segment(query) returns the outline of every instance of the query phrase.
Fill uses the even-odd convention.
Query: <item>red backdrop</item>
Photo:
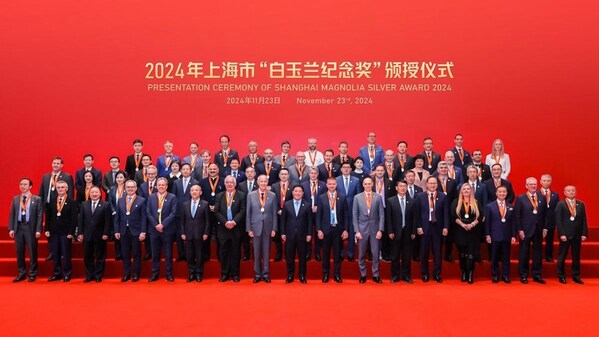
[[[514,168],[510,178],[520,194],[526,177],[548,172],[554,176],[554,187],[561,192],[564,184],[576,184],[594,220],[599,186],[591,173],[597,164],[597,141],[594,136],[598,101],[597,68],[599,34],[593,1],[502,1],[499,5],[477,1],[378,2],[366,1],[305,1],[291,4],[281,1],[231,1],[212,3],[193,1],[160,2],[136,1],[14,1],[3,4],[0,14],[0,63],[2,67],[0,86],[0,122],[4,161],[0,181],[0,219],[8,219],[9,199],[18,192],[19,177],[32,176],[37,192],[42,174],[50,170],[51,157],[59,155],[65,159],[65,170],[72,173],[82,165],[82,153],[93,152],[98,167],[106,171],[110,154],[124,157],[131,152],[131,141],[138,137],[144,139],[147,151],[157,157],[166,138],[175,141],[175,153],[186,156],[189,142],[195,140],[212,151],[218,148],[218,135],[226,133],[232,136],[232,147],[245,154],[249,139],[257,140],[262,151],[266,146],[278,149],[281,140],[290,139],[293,151],[305,149],[307,136],[318,136],[320,149],[336,148],[339,140],[348,140],[353,155],[365,141],[368,130],[377,131],[379,144],[394,149],[399,138],[408,140],[411,154],[422,150],[422,136],[433,136],[438,153],[449,149],[455,132],[464,133],[466,149],[481,148],[486,155],[494,138],[503,138]],[[454,61],[451,92],[391,93],[272,93],[267,96],[281,96],[280,105],[227,105],[225,99],[236,94],[184,92],[166,93],[147,92],[146,62],[297,61],[301,62],[354,61]],[[375,102],[368,105],[297,105],[295,97],[338,97],[368,96]],[[253,81],[223,80],[209,83],[301,83],[296,80],[274,81],[259,75]],[[380,78],[336,81],[346,83],[410,83],[401,81]],[[329,83],[321,79],[300,82]]]

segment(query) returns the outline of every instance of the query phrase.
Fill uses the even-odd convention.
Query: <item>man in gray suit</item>
[[[372,255],[372,265],[373,281],[377,283],[382,283],[379,274],[379,254],[380,240],[383,234],[385,217],[384,208],[382,204],[382,198],[379,194],[372,191],[373,181],[371,177],[366,177],[363,182],[364,192],[360,193],[355,196],[353,201],[352,216],[355,236],[358,241],[359,255],[360,283],[366,283],[366,265],[365,260],[366,252],[369,243]]]
[[[26,279],[25,247],[28,250],[30,259],[29,280],[27,281],[32,282],[36,279],[38,263],[37,248],[38,245],[37,240],[41,235],[42,229],[42,198],[31,194],[32,182],[29,178],[21,178],[19,185],[21,194],[15,196],[12,201],[8,226],[10,237],[15,240],[17,260],[18,275],[12,282],[20,282]]]
[[[260,175],[257,180],[259,188],[258,190],[250,192],[247,197],[246,218],[246,230],[250,238],[253,238],[254,257],[255,257],[254,265],[255,277],[253,282],[258,283],[262,279],[267,283],[271,283],[269,272],[269,257],[271,238],[275,236],[278,225],[277,212],[278,210],[276,197],[274,193],[268,190],[268,176],[264,175]]]

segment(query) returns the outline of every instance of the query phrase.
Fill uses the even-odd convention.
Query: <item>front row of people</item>
[[[421,235],[420,257],[422,282],[429,282],[428,252],[433,251],[433,281],[441,282],[441,250],[443,238],[453,226],[454,239],[459,251],[462,282],[474,283],[474,258],[482,231],[490,249],[492,282],[510,283],[510,247],[518,240],[520,282],[528,283],[530,250],[532,246],[532,274],[534,282],[545,283],[541,276],[541,244],[548,230],[539,201],[543,196],[536,190],[536,178],[528,178],[526,182],[527,191],[516,198],[515,206],[507,201],[508,191],[505,186],[496,187],[496,200],[484,205],[479,203],[470,184],[464,183],[450,206],[444,192],[438,192],[438,179],[430,176],[426,182],[426,190],[410,198],[407,181],[402,180],[395,183],[396,195],[385,200],[373,190],[374,179],[367,177],[362,180],[363,192],[357,194],[350,204],[338,191],[337,180],[332,177],[326,180],[326,192],[318,196],[316,215],[312,213],[313,207],[304,197],[304,186],[292,186],[290,200],[278,200],[268,186],[268,176],[262,175],[257,178],[258,189],[246,194],[236,189],[236,179],[230,175],[225,178],[225,190],[217,194],[214,207],[200,199],[202,188],[197,184],[190,186],[191,199],[182,203],[179,211],[176,196],[167,192],[168,180],[159,177],[156,186],[158,192],[150,195],[148,200],[136,194],[137,183],[133,180],[125,181],[123,194],[113,210],[107,201],[102,201],[100,188],[91,187],[88,200],[79,205],[69,196],[67,183],[61,180],[56,183],[57,196],[44,208],[40,198],[31,193],[32,181],[25,177],[20,182],[20,194],[14,197],[10,210],[9,235],[15,239],[18,273],[13,283],[27,279],[25,250],[29,250],[30,262],[28,281],[35,281],[37,274],[37,241],[42,235],[42,213],[46,213],[45,235],[55,257],[53,274],[47,281],[61,280],[68,282],[71,277],[71,243],[75,237],[84,244],[85,282],[101,282],[104,271],[107,240],[112,230],[120,243],[123,268],[122,282],[139,280],[141,269],[141,242],[151,239],[152,259],[151,283],[159,279],[161,252],[165,252],[166,280],[173,282],[173,244],[176,234],[184,240],[189,282],[202,281],[204,269],[203,247],[209,236],[211,226],[217,226],[222,283],[230,279],[239,283],[241,238],[245,230],[253,240],[254,256],[254,282],[271,282],[269,269],[271,240],[279,233],[286,246],[287,284],[295,280],[295,256],[299,259],[298,279],[306,284],[306,250],[313,233],[322,241],[322,282],[329,282],[331,250],[333,254],[333,280],[341,284],[342,241],[348,239],[351,225],[358,244],[360,283],[366,282],[367,269],[365,259],[369,249],[372,256],[372,281],[381,283],[379,272],[379,253],[381,240],[385,234],[391,242],[391,283],[402,281],[412,283],[410,268],[413,239]],[[584,203],[576,199],[576,187],[567,185],[564,190],[565,198],[557,204],[555,217],[559,239],[558,280],[566,284],[565,261],[569,249],[572,253],[572,277],[574,282],[583,283],[580,277],[580,258],[581,242],[586,240],[588,230]],[[178,229],[174,219],[181,216]],[[212,213],[215,217],[214,224],[210,219]]]

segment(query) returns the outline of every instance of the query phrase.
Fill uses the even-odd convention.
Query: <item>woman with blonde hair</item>
[[[491,153],[486,156],[485,164],[491,167],[495,164],[500,164],[502,167],[502,171],[501,178],[507,180],[511,170],[510,159],[509,155],[504,151],[504,142],[500,139],[495,139],[492,148]]]
[[[455,243],[458,248],[460,259],[460,266],[462,273],[461,281],[473,284],[474,259],[476,246],[480,244],[479,225],[482,221],[483,216],[480,211],[482,205],[479,206],[469,183],[465,183],[461,185],[458,198],[454,200],[450,209],[452,223],[456,224],[455,235]]]

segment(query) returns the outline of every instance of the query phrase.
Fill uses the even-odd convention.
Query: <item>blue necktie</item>
[[[227,209],[227,217],[228,221],[234,220],[233,219],[233,214],[232,216],[231,206],[228,206]],[[229,191],[228,194],[229,200],[231,200],[231,194]],[[232,204],[232,201],[231,202]]]
[[[192,204],[192,217],[196,218],[195,217],[196,211],[197,209],[196,204],[197,206],[197,201],[194,200]]]
[[[295,215],[298,216],[299,212],[300,205],[300,201],[297,201],[296,199],[295,204]]]
[[[404,197],[400,197],[400,203],[402,215],[402,228],[405,227],[405,201]]]

